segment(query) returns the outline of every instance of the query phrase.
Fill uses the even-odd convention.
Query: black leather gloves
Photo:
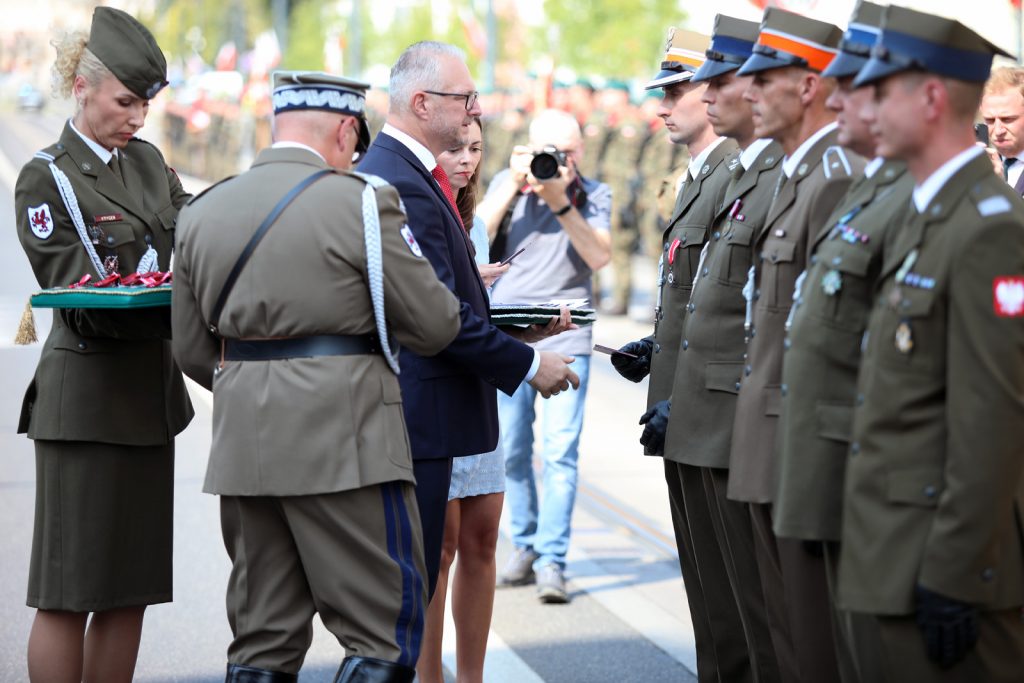
[[[663,400],[653,405],[640,419],[639,424],[645,425],[640,441],[644,448],[645,455],[663,455],[664,445],[671,405],[671,400]]]
[[[977,608],[973,605],[945,596],[918,585],[915,590],[916,621],[924,636],[928,657],[939,664],[943,669],[951,667],[961,660],[975,644],[978,638]]]
[[[653,337],[647,337],[639,340],[630,342],[621,347],[619,351],[637,356],[633,358],[620,354],[612,354],[611,359],[612,365],[621,376],[633,382],[641,382],[649,373],[654,344]]]

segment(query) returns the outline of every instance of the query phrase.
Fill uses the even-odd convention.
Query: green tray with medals
[[[534,324],[545,325],[553,319],[558,317],[561,305],[568,305],[571,321],[580,326],[593,324],[596,320],[596,311],[592,308],[576,304],[563,304],[555,302],[539,304],[506,304],[492,303],[490,307],[491,321],[496,326],[521,326]]]
[[[33,308],[97,309],[128,309],[170,306],[172,287],[170,283],[153,287],[143,285],[133,286],[115,286],[99,288],[85,286],[73,288],[63,287],[44,289],[32,295],[30,301]]]

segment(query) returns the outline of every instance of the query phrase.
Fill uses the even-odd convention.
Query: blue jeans
[[[509,510],[513,543],[519,548],[531,548],[540,556],[533,566],[538,569],[552,562],[564,569],[569,542],[572,514],[577,490],[578,470],[578,448],[583,421],[584,407],[589,375],[590,355],[577,356],[570,367],[580,378],[579,389],[566,391],[541,402],[541,409],[543,450],[540,454],[543,466],[542,478],[543,498],[539,505],[533,466],[533,424],[536,417],[535,405],[538,391],[524,381],[511,397],[498,392],[498,408],[505,458],[506,485],[505,502]]]

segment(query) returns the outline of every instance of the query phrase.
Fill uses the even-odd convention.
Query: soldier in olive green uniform
[[[203,491],[220,495],[222,533],[233,567],[228,589],[228,614],[234,638],[228,650],[228,682],[294,683],[312,637],[311,621],[315,613],[346,649],[337,683],[406,682],[414,678],[426,599],[422,538],[395,358],[386,340],[390,332],[399,344],[423,354],[434,354],[451,342],[458,330],[458,302],[435,275],[405,223],[397,191],[379,179],[348,172],[354,151],[370,142],[363,114],[364,84],[320,73],[275,74],[274,105],[277,143],[261,152],[250,170],[201,194],[182,212],[173,305],[174,352],[188,376],[215,393],[214,439]],[[314,178],[281,213],[239,272],[233,268],[252,235],[291,190]],[[223,299],[228,272],[238,272],[237,286]]]
[[[782,397],[781,382],[786,323],[798,277],[808,264],[808,247],[825,227],[826,220],[864,166],[864,159],[837,146],[835,116],[824,104],[835,83],[820,75],[834,57],[842,32],[832,25],[771,7],[765,11],[755,51],[737,73],[755,76],[746,96],[752,102],[757,135],[775,138],[786,152],[778,187],[764,223],[754,237],[754,265],[744,293],[748,298],[748,353],[737,403],[729,463],[728,498],[750,504],[758,563],[779,665],[784,680],[796,679],[821,683],[838,680],[828,592],[822,558],[806,552],[799,541],[775,538],[770,517],[776,490],[776,433]]]
[[[663,69],[646,87],[666,89],[660,112],[675,144],[688,144],[691,157],[686,181],[679,194],[673,215],[663,237],[665,246],[659,269],[658,296],[654,336],[626,344],[621,350],[636,356],[612,355],[612,361],[619,373],[633,381],[641,381],[649,373],[648,410],[640,420],[646,425],[641,440],[647,455],[663,455],[665,431],[671,405],[671,393],[680,347],[680,333],[702,252],[731,176],[730,169],[738,164],[736,142],[716,135],[707,120],[705,104],[701,101],[705,86],[689,82],[705,60],[704,52],[710,43],[707,35],[671,29]],[[741,618],[720,559],[716,571],[706,572],[698,566],[698,558],[705,554],[698,548],[714,538],[706,504],[694,507],[701,515],[696,519],[689,518],[691,500],[704,501],[701,474],[694,468],[683,468],[667,458],[664,464],[681,567],[696,640],[699,681],[751,680],[751,664]]]
[[[638,243],[638,223],[637,219],[639,156],[643,149],[644,134],[645,130],[633,107],[629,107],[624,111],[618,112],[617,125],[608,132],[600,175],[602,182],[608,183],[615,201],[611,224],[612,255],[611,262],[614,278],[611,305],[606,309],[613,314],[626,314],[632,294],[632,257]]]
[[[915,182],[912,213],[883,260],[876,302],[868,320],[844,490],[838,594],[840,607],[874,616],[881,638],[880,660],[886,681],[1020,681],[1024,667],[1024,457],[1024,361],[1024,205],[993,168],[982,149],[974,144],[972,125],[994,54],[1006,53],[958,22],[891,5],[884,13],[882,36],[854,84],[874,84],[880,156],[904,160]]]
[[[84,670],[101,681],[131,678],[145,606],[172,600],[172,535],[174,436],[185,428],[193,414],[181,375],[170,357],[170,316],[167,307],[141,310],[58,309],[24,404],[19,430],[35,440],[37,471],[36,512],[27,604],[39,609],[29,645],[29,676],[34,680],[79,680]],[[66,286],[88,274],[95,281],[110,275],[169,270],[177,212],[188,196],[156,147],[132,136],[143,125],[149,100],[166,84],[166,61],[151,34],[132,17],[116,9],[96,8],[90,34],[72,33],[59,43],[56,73],[63,95],[73,95],[79,105],[55,144],[38,153],[20,172],[15,190],[18,235],[41,287]],[[89,611],[95,613],[85,637],[87,655],[82,663],[83,636]]]
[[[716,212],[682,323],[680,350],[675,369],[665,451],[666,465],[676,468],[680,483],[694,481],[695,492],[684,488],[682,492],[696,563],[709,607],[718,612],[722,601],[731,600],[738,606],[743,628],[742,633],[714,633],[723,644],[737,641],[749,661],[753,681],[779,681],[779,671],[766,618],[757,561],[754,554],[751,521],[745,505],[726,499],[730,442],[739,381],[743,368],[745,303],[742,292],[752,260],[751,251],[754,236],[764,222],[781,167],[782,147],[768,139],[755,140],[750,104],[742,98],[752,78],[736,76],[735,71],[750,54],[758,34],[758,24],[718,14],[707,60],[694,77],[694,81],[708,83],[704,98],[709,119],[716,133],[734,138],[743,151],[730,166],[732,176],[720,207]],[[723,680],[738,680],[737,671],[727,669],[721,659],[719,672]]]
[[[809,246],[812,254],[793,312],[781,378],[787,389],[779,424],[779,488],[772,514],[777,536],[824,543],[827,577],[832,598],[838,559],[843,482],[863,335],[885,249],[907,218],[913,181],[902,162],[878,157],[867,165],[864,176],[856,181]],[[882,6],[862,1],[856,8],[836,58],[822,74],[840,81],[826,104],[837,113],[839,143],[866,157],[874,157],[876,140],[865,117],[869,112],[873,89],[852,87],[853,78],[864,64],[881,27]],[[856,658],[845,644],[852,638],[871,638],[874,631],[862,616],[836,611],[836,623],[844,637],[836,639],[837,657],[843,682],[881,680],[881,675],[869,660]]]

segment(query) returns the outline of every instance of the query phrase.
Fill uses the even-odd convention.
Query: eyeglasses
[[[479,92],[475,91],[466,94],[462,93],[451,93],[425,90],[426,93],[440,96],[444,96],[465,99],[465,107],[466,111],[470,111],[478,101]]]

